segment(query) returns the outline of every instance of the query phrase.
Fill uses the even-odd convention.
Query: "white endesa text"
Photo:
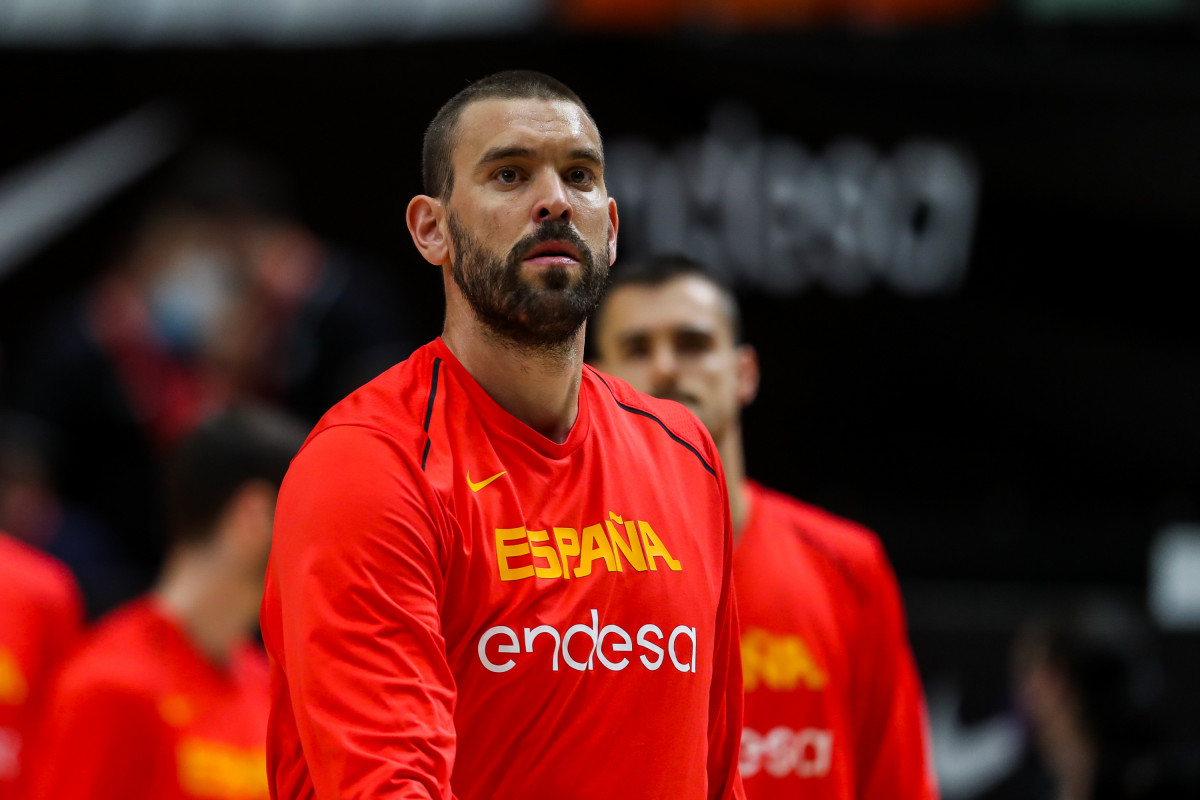
[[[496,654],[534,654],[534,644],[542,640],[539,646],[543,652],[552,646],[551,671],[558,671],[560,660],[570,668],[579,671],[593,671],[597,662],[604,668],[613,671],[622,671],[632,663],[632,658],[618,655],[633,652],[635,640],[641,651],[637,658],[647,670],[656,671],[669,659],[676,670],[686,673],[696,673],[697,644],[696,627],[677,626],[667,635],[658,625],[643,624],[634,636],[618,625],[600,626],[597,609],[591,609],[591,624],[575,624],[562,633],[548,625],[522,628],[522,635],[509,626],[495,626],[486,630],[480,638],[477,650],[482,665],[491,672],[502,673],[513,669],[517,663],[515,659],[489,655],[489,650],[493,648]],[[586,658],[578,661],[572,652],[572,642],[581,638],[589,642]],[[576,643],[575,655],[581,654],[581,647]]]
[[[743,728],[739,764],[742,776],[747,779],[762,770],[775,777],[782,778],[793,773],[803,778],[818,778],[828,775],[832,763],[833,733],[829,730],[810,728],[796,731],[780,726],[763,735],[750,728]]]
[[[21,738],[16,730],[0,727],[0,780],[14,780],[18,777],[20,765]]]

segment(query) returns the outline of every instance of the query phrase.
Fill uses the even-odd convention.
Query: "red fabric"
[[[347,398],[324,417],[293,462],[279,500],[261,624],[273,667],[268,758],[275,798],[458,798],[466,800],[726,798],[743,795],[735,774],[742,691],[731,580],[732,544],[723,478],[713,443],[697,420],[680,405],[647,399],[614,379],[584,368],[577,419],[566,443],[554,444],[503,411],[476,383],[439,339]]]
[[[47,688],[54,672],[75,642],[81,629],[83,614],[79,592],[69,571],[53,559],[5,534],[0,533],[0,798],[11,797],[27,759],[26,750],[32,726],[39,717]]]
[[[735,576],[741,625],[741,645],[746,689],[741,771],[749,800],[885,798],[892,800],[927,800],[938,797],[931,762],[922,689],[908,641],[902,604],[895,578],[878,538],[858,525],[748,481],[751,513],[735,549]]]
[[[265,737],[269,700],[267,667],[261,651],[247,645],[226,669],[212,663],[193,647],[180,627],[147,598],[121,608],[100,623],[81,648],[65,664],[49,700],[46,717],[31,754],[31,799],[82,800],[257,800],[266,799]]]

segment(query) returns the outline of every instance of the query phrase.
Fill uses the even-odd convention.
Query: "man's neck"
[[[229,579],[214,561],[212,554],[199,549],[184,548],[170,553],[152,593],[161,607],[180,624],[189,640],[215,664],[224,665],[230,662],[237,647],[243,642],[252,623],[246,616],[245,589],[236,581]]]
[[[751,501],[745,485],[746,480],[742,439],[740,425],[736,420],[721,436],[719,440],[715,441],[720,455],[728,489],[734,540],[738,540],[749,518]]]
[[[584,328],[559,350],[526,349],[504,341],[487,331],[473,315],[448,314],[442,338],[455,357],[496,403],[513,416],[550,440],[561,444],[566,440],[577,418],[583,359]]]

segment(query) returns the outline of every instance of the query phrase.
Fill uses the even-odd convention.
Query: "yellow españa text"
[[[177,748],[178,772],[181,787],[190,796],[220,800],[264,800],[269,796],[265,749],[244,750],[226,743],[187,737]]]
[[[794,635],[775,634],[759,628],[749,628],[741,635],[741,651],[744,687],[746,692],[756,691],[760,686],[773,691],[794,691],[802,682],[809,690],[818,691],[824,689],[828,681],[828,674],[820,666],[802,639]]]
[[[609,511],[609,518],[580,530],[565,526],[552,526],[550,530],[529,530],[524,526],[512,528],[496,528],[495,535],[498,569],[502,581],[513,581],[531,578],[566,579],[587,577],[602,564],[607,572],[622,572],[627,567],[637,572],[658,571],[660,564],[670,571],[681,571],[681,564],[670,553],[650,523],[642,520],[628,521]]]

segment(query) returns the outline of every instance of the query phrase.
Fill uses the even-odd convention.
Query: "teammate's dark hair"
[[[539,72],[522,70],[513,70],[493,74],[472,83],[459,92],[441,107],[426,130],[423,143],[422,164],[424,190],[427,195],[440,199],[448,198],[453,188],[453,173],[452,154],[457,141],[457,125],[464,108],[472,102],[490,99],[521,99],[564,100],[574,103],[591,119],[591,115],[578,95],[564,84],[554,78]]]
[[[734,343],[742,344],[742,332],[741,315],[737,298],[731,286],[709,267],[703,263],[681,254],[670,253],[657,255],[624,263],[613,270],[605,299],[596,313],[598,329],[608,299],[616,289],[628,285],[652,287],[659,287],[679,277],[696,277],[707,281],[718,289],[724,302],[726,315],[730,324]]]
[[[168,461],[165,478],[165,491],[171,539],[177,543],[196,543],[205,541],[214,534],[217,522],[236,493],[251,481],[262,481],[278,489],[292,458],[304,441],[308,428],[287,414],[264,406],[245,403],[236,405],[205,420],[177,447]]]

